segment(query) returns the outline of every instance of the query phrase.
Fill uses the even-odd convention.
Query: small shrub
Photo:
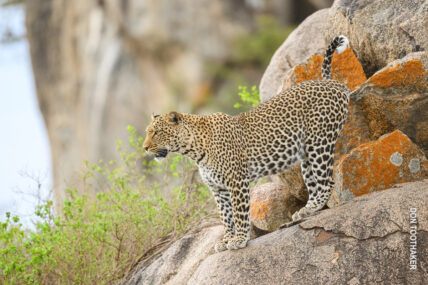
[[[147,251],[160,243],[171,242],[181,236],[193,225],[215,211],[208,189],[199,182],[196,174],[197,168],[182,156],[171,157],[172,163],[161,165],[147,159],[141,148],[142,138],[137,136],[135,129],[129,127],[131,152],[124,151],[119,141],[118,147],[121,157],[120,162],[112,161],[106,163],[101,161],[95,164],[86,163],[82,178],[87,192],[96,189],[104,190],[95,195],[79,194],[79,188],[67,188],[68,198],[64,203],[61,215],[54,215],[52,201],[36,206],[35,213],[39,218],[34,230],[25,229],[17,217],[6,213],[6,219],[0,223],[0,284],[115,284],[124,277]],[[159,177],[152,181],[149,177]]]
[[[239,90],[238,94],[241,100],[246,106],[245,106],[248,110],[248,108],[253,108],[259,105],[260,103],[260,97],[258,89],[256,85],[251,86],[251,91],[247,91],[247,86],[239,86],[238,89]],[[244,106],[238,102],[234,104],[234,108],[240,108]]]

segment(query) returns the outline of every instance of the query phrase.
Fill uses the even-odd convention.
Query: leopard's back
[[[317,80],[301,82],[282,92],[270,100],[249,112],[241,114],[241,126],[245,131],[244,145],[245,145],[249,168],[251,173],[251,179],[280,172],[288,168],[294,164],[302,161],[306,154],[305,148],[308,143],[308,139],[316,145],[322,143],[324,139],[330,141],[337,138],[346,119],[349,99],[349,90],[343,83],[333,80]]]

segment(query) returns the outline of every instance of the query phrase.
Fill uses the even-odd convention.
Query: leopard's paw
[[[230,250],[235,250],[240,249],[246,247],[248,240],[248,239],[241,237],[235,237],[231,239],[230,239],[227,244],[227,248]]]
[[[214,248],[217,253],[220,252],[227,250],[228,248],[227,246],[228,242],[224,240],[220,240],[222,241],[217,242],[214,247]]]
[[[311,208],[303,207],[292,215],[292,221],[295,222],[299,221],[315,214],[316,210]]]

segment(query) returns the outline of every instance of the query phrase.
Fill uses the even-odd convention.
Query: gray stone
[[[150,265],[146,266],[141,265],[136,267],[131,275],[122,283],[123,285],[140,284],[148,285],[149,284],[185,284],[202,261],[208,256],[214,253],[213,247],[218,240],[222,238],[223,234],[223,226],[216,226],[214,227],[208,227],[196,232],[188,234],[176,242],[169,248],[158,258],[153,261]]]
[[[276,230],[283,224],[291,221],[292,214],[297,211],[305,205],[307,200],[307,192],[305,188],[306,199],[302,200],[289,189],[283,185],[274,183],[264,183],[266,184],[259,185],[252,188],[250,194],[251,199],[250,214],[252,225],[261,230],[269,232]],[[297,193],[302,196],[302,193]]]

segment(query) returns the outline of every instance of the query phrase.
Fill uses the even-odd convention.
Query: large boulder
[[[428,180],[422,182],[402,185],[394,190],[381,192],[355,199],[351,202],[335,209],[326,210],[298,226],[277,231],[263,236],[250,242],[247,248],[241,250],[210,255],[199,265],[187,284],[343,284],[372,284],[380,282],[390,284],[425,284],[428,280],[428,252],[423,248],[428,242],[428,211],[426,203],[428,199]],[[418,220],[417,243],[417,270],[411,270],[409,254],[410,212],[410,208],[416,208]]]
[[[394,60],[399,59],[412,52],[428,50],[428,34],[427,32],[428,20],[426,15],[428,6],[427,1],[423,0],[413,0],[409,1],[395,0],[336,0],[329,10],[328,29],[324,35],[327,40],[337,35],[344,34],[349,38],[352,47],[363,67],[367,75],[370,76],[378,70]]]
[[[328,204],[330,208],[347,202],[355,197],[382,190],[387,189],[396,184],[406,182],[421,180],[428,178],[428,161],[422,151],[405,135],[401,132],[397,130],[389,134],[384,135],[378,141],[366,143],[361,145],[342,157],[335,165],[335,183],[333,192]]]
[[[361,110],[368,127],[368,136],[373,140],[378,138],[382,135],[399,128],[402,131],[428,154],[428,52],[418,52],[412,53],[401,59],[393,61],[370,77],[360,88],[353,99]]]
[[[425,249],[428,242],[428,207],[426,203],[428,199],[428,180],[397,185],[392,189],[358,197],[348,203],[332,209],[325,210],[298,225],[268,234],[250,241],[247,247],[240,250],[215,253],[208,247],[213,245],[215,239],[220,238],[220,228],[216,227],[200,232],[199,236],[186,236],[177,242],[161,256],[149,265],[138,269],[130,276],[124,284],[286,284],[373,284],[377,283],[394,284],[426,284],[428,280],[428,253]],[[417,255],[409,256],[412,251],[412,243]],[[170,269],[164,271],[164,264],[170,264]]]
[[[139,284],[172,284],[185,284],[202,261],[208,256],[214,253],[214,244],[223,237],[223,226],[215,226],[213,227],[203,227],[193,232],[186,235],[168,248],[163,254],[147,265],[146,262],[139,264],[122,284],[124,285]]]

